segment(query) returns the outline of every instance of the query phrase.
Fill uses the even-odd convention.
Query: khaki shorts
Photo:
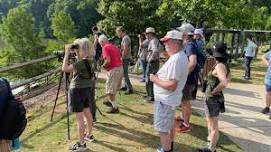
[[[114,68],[107,72],[106,89],[106,94],[116,94],[119,89],[120,89],[123,76],[123,67],[121,66],[122,67],[118,67]]]

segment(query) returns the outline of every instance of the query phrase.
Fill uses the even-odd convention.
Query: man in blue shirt
[[[177,116],[176,121],[180,121],[182,122],[180,126],[178,126],[175,128],[177,132],[188,132],[190,131],[190,127],[189,123],[191,114],[192,114],[192,110],[190,101],[194,99],[193,94],[193,92],[195,89],[197,81],[197,74],[195,70],[195,68],[197,64],[197,54],[195,46],[193,40],[193,33],[195,29],[191,24],[187,23],[183,23],[181,27],[178,28],[179,31],[183,32],[184,46],[184,51],[186,54],[188,58],[189,62],[188,66],[189,68],[189,73],[185,86],[183,90],[183,96],[181,104],[182,110],[182,117],[178,117]]]

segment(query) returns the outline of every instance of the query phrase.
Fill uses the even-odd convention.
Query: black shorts
[[[185,101],[193,100],[194,99],[193,94],[193,92],[196,86],[194,85],[196,84],[192,84],[190,85],[185,85],[184,89],[183,90],[183,95],[182,100],[187,100]]]
[[[71,88],[69,91],[69,105],[70,111],[75,112],[83,112],[83,109],[91,106],[95,99],[94,94],[95,89],[91,87],[87,88]]]
[[[204,109],[205,107],[205,112],[206,116],[211,117],[215,117],[219,116],[221,106],[219,102],[216,98],[212,97],[207,97],[205,100]]]

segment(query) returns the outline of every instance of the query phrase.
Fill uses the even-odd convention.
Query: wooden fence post
[[[225,40],[225,34],[227,33],[223,32],[222,35],[222,42],[226,41]]]
[[[230,56],[230,63],[232,61],[233,53],[234,46],[235,38],[235,33],[232,33],[231,43]]]
[[[237,43],[235,55],[234,59],[236,62],[239,56],[239,51],[241,40],[241,34],[242,33],[238,32]]]
[[[257,46],[255,54],[255,58],[257,58],[257,56],[261,42],[260,44],[260,33],[256,33],[257,37],[256,35],[256,42]]]

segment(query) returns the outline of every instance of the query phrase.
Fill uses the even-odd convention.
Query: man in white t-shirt
[[[186,82],[189,70],[188,67],[188,60],[186,54],[182,50],[182,33],[176,30],[171,31],[167,32],[166,36],[160,40],[165,44],[166,50],[170,57],[167,62],[163,65],[156,75],[152,74],[150,75],[150,79],[154,84],[154,97],[155,101],[154,122],[154,128],[159,132],[160,136],[161,146],[156,150],[159,152],[172,152],[173,150],[175,132],[174,125],[174,119],[176,107],[178,107],[182,98],[183,94],[182,92]]]

